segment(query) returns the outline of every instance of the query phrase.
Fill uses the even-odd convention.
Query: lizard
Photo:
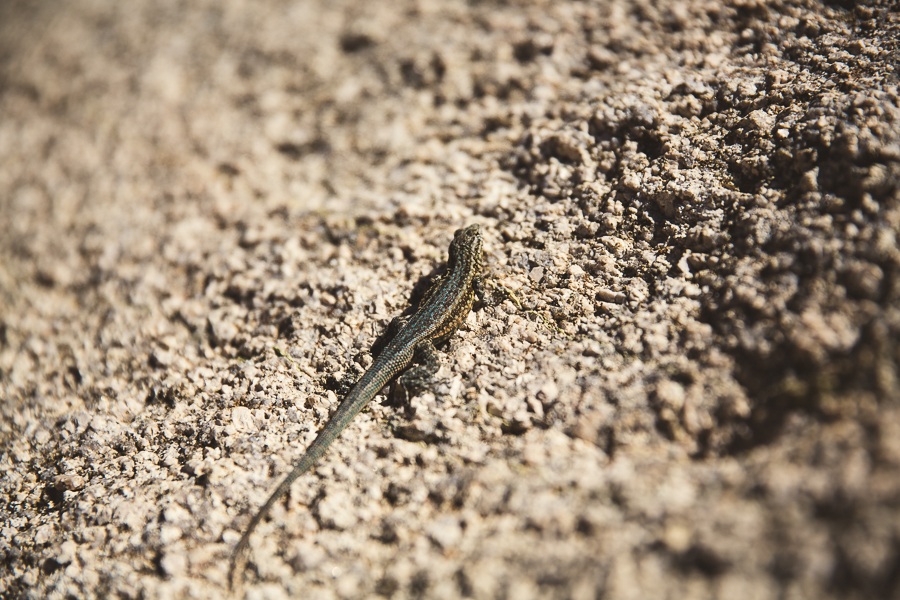
[[[398,374],[403,373],[397,380],[404,388],[419,387],[436,373],[439,367],[435,346],[449,339],[465,319],[472,307],[476,296],[484,303],[485,297],[483,270],[483,236],[479,225],[475,224],[455,231],[449,250],[448,266],[445,274],[435,278],[424,294],[415,313],[406,319],[393,319],[388,331],[394,335],[372,364],[351,389],[304,454],[252,518],[233,552],[229,574],[230,588],[234,588],[243,568],[251,534],[277,501],[287,493],[293,482],[313,466],[351,421],[374,396]]]

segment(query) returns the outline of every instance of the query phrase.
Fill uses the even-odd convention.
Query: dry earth
[[[602,598],[900,598],[900,103],[897,74],[900,15],[895,7],[775,0],[467,2],[7,1],[0,7],[0,595],[6,598],[224,598],[229,554],[252,514],[340,402],[337,391],[370,363],[372,346],[391,318],[415,303],[429,277],[441,272],[453,230],[474,221],[485,227],[487,268],[499,303],[478,306],[446,348],[437,386],[405,402],[399,393],[379,396],[255,534],[241,598]]]

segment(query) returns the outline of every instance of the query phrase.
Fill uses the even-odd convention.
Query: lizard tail
[[[374,387],[366,384],[361,380],[342,403],[293,469],[279,485],[251,520],[233,553],[229,573],[229,588],[235,591],[235,586],[246,563],[246,555],[250,536],[258,524],[268,513],[273,505],[286,494],[293,482],[306,472],[319,460],[339,434],[375,393],[368,388]],[[369,379],[364,375],[364,379]]]

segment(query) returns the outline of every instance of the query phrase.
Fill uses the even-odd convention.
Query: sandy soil
[[[900,598],[900,101],[897,74],[900,15],[895,8],[798,0],[546,2],[379,1],[361,2],[6,1],[0,7],[0,592],[3,598],[227,598],[227,559],[245,524],[340,402],[339,390],[371,362],[372,344],[442,268],[454,229],[473,222],[484,225],[488,270],[499,304],[478,306],[445,350],[436,387],[407,401],[388,390],[357,418],[314,472],[304,476],[256,532],[240,598],[596,598]]]

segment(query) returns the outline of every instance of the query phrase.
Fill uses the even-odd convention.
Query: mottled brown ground
[[[8,2],[0,11],[0,595],[11,598],[225,598],[228,556],[246,522],[338,403],[336,380],[352,381],[370,362],[373,341],[440,270],[454,229],[476,221],[485,229],[487,267],[503,303],[479,308],[448,344],[439,386],[407,403],[382,395],[356,420],[315,472],[301,479],[254,536],[244,592],[248,598],[636,598],[900,598],[900,99],[897,72],[900,15],[895,8],[806,1],[415,2]]]

